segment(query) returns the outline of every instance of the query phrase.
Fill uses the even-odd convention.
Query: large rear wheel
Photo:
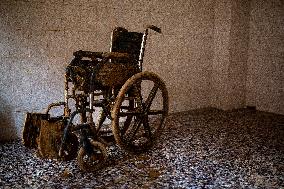
[[[168,114],[168,93],[164,82],[155,74],[151,72],[141,72],[128,79],[121,89],[116,99],[112,112],[112,128],[116,142],[120,147],[130,152],[139,152],[147,150],[152,146],[164,127],[165,123],[165,119]]]

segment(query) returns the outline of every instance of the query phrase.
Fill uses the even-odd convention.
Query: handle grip
[[[156,32],[161,33],[162,33],[160,28],[156,26],[152,25],[148,25],[147,28],[151,29]]]

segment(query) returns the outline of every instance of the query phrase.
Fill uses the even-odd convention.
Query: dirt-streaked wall
[[[247,94],[246,98],[247,104],[255,106],[260,110],[284,114],[284,2],[280,0],[266,1],[268,0],[253,0],[251,3],[250,32],[250,39],[248,63],[247,86]]]
[[[210,93],[212,106],[215,107],[227,110],[232,109],[241,108],[246,106],[246,87],[247,65],[248,53],[249,35],[250,1],[234,0],[230,1],[224,0],[215,1],[214,18],[214,57],[212,63],[212,92]]]
[[[271,4],[255,1],[250,3],[246,1],[196,0],[167,0],[163,1],[155,0],[124,0],[120,1],[110,0],[82,0],[78,1],[52,0],[2,0],[0,4],[0,105],[1,126],[0,140],[5,140],[16,136],[20,136],[25,112],[30,111],[42,112],[49,103],[63,100],[63,85],[64,69],[72,58],[72,53],[77,50],[102,51],[108,51],[110,46],[110,36],[112,29],[116,26],[121,26],[133,31],[143,31],[144,26],[148,24],[156,25],[162,28],[163,35],[151,33],[148,40],[144,62],[144,68],[160,75],[165,81],[169,90],[170,104],[170,111],[175,112],[210,106],[226,109],[243,107],[247,105],[255,105],[263,110],[279,113],[283,113],[283,109],[273,107],[279,106],[279,94],[279,84],[270,86],[265,94],[272,97],[272,100],[264,98],[261,92],[262,83],[257,81],[257,87],[253,86],[258,70],[254,62],[260,62],[264,59],[252,49],[258,45],[257,38],[250,36],[257,30],[252,27],[259,24],[264,28],[269,27],[283,27],[280,22],[269,22],[267,26],[259,22],[266,12],[260,10],[266,7],[275,10]],[[265,64],[271,69],[283,62],[283,43],[279,44],[281,53],[275,59],[274,54],[265,60],[272,63]],[[239,57],[235,53],[248,53],[240,50],[247,46],[250,41],[249,58]],[[281,13],[272,15],[273,20],[284,19]],[[263,79],[274,77],[268,74],[261,74]],[[269,45],[278,42],[266,40],[265,43]],[[280,77],[282,72],[278,71],[275,77]],[[240,31],[232,32],[232,28],[239,29]],[[266,33],[262,33],[262,39],[265,39]],[[269,101],[270,108],[265,108]],[[277,34],[280,39],[283,33]],[[248,73],[242,71],[248,69]]]

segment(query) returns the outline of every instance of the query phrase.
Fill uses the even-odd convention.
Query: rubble
[[[146,153],[135,155],[126,153],[115,145],[108,147],[109,158],[107,167],[95,173],[87,173],[80,171],[75,160],[64,162],[38,158],[35,154],[35,150],[24,147],[20,140],[0,145],[0,188],[280,188],[284,186],[284,116],[254,111],[245,110],[228,112],[213,109],[209,110],[184,112],[170,115],[167,121],[167,126],[156,146]]]

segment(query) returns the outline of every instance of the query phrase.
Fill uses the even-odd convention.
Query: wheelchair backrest
[[[135,32],[127,32],[129,31],[124,28],[120,27],[118,27],[113,30],[112,34],[111,47],[110,51],[112,52],[116,52],[127,53],[131,54],[135,61],[138,62],[140,53],[142,40],[143,36],[143,33]]]

